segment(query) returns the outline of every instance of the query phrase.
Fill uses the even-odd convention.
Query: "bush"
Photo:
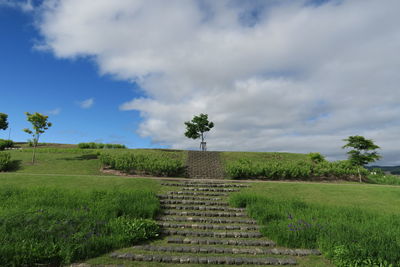
[[[233,195],[230,199],[231,204],[237,207],[246,207],[248,214],[263,225],[261,232],[266,236],[274,240],[279,246],[310,248],[318,248],[330,259],[339,266],[372,266],[376,265],[381,266],[400,266],[400,260],[400,226],[400,215],[380,215],[369,213],[357,208],[333,207],[306,203],[298,200],[273,200],[263,196],[259,196],[252,194],[240,193]]]
[[[0,171],[8,171],[11,166],[11,155],[10,153],[0,152]]]
[[[310,153],[307,155],[310,160],[314,163],[317,164],[325,161],[325,157],[321,154],[317,152],[313,153]]]
[[[178,177],[185,176],[186,172],[186,168],[183,161],[181,160],[160,152],[156,154],[143,154],[132,152],[120,154],[110,153],[101,153],[100,158],[101,163],[105,166],[109,168],[122,171],[126,173],[135,174],[144,174],[158,176],[169,176]]]
[[[106,144],[90,142],[91,143],[79,143],[78,146],[79,148],[84,149],[101,149],[105,148],[110,149],[125,149],[126,147],[125,145],[117,144]]]
[[[0,150],[5,150],[7,148],[12,148],[14,146],[14,142],[12,140],[8,140],[0,139]]]
[[[0,266],[32,266],[50,264],[54,266],[66,265],[76,261],[100,255],[115,249],[133,245],[139,241],[152,238],[158,236],[158,227],[153,220],[159,209],[159,201],[153,193],[142,191],[101,191],[85,192],[43,188],[31,189],[3,188],[0,192]]]

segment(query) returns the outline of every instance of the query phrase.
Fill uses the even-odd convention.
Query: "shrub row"
[[[14,146],[14,142],[12,140],[8,140],[0,139],[0,150],[4,150],[4,149],[13,147]]]
[[[368,175],[368,182],[374,184],[379,184],[396,185],[400,185],[400,176],[396,175],[392,175],[382,174],[376,173],[378,174],[372,174]]]
[[[11,157],[10,153],[0,152],[0,171],[6,171],[10,168],[11,164]]]
[[[318,163],[306,160],[289,161],[271,160],[262,162],[243,159],[227,163],[225,171],[230,178],[249,178],[282,179],[304,179],[317,177],[330,178],[337,178],[346,179],[358,175],[358,169],[350,164],[348,161],[338,161],[334,162],[322,161]],[[365,176],[368,172],[365,168],[360,169],[361,174]]]
[[[117,191],[104,191],[82,192],[51,189],[45,188],[29,189],[3,188],[0,192],[0,266],[33,266],[42,265],[61,266],[84,259],[97,256],[118,248],[130,246],[139,241],[152,238],[158,235],[158,228],[153,219],[159,209],[159,201],[153,193],[142,191],[125,192]]]
[[[126,173],[133,174],[144,174],[158,176],[167,176],[180,177],[185,176],[186,168],[183,160],[168,155],[164,153],[155,153],[143,154],[132,152],[128,152],[126,153],[101,153],[100,160],[104,167],[122,171]]]
[[[108,144],[89,142],[91,143],[79,143],[78,146],[79,148],[84,149],[125,149],[126,147],[125,145],[117,144]]]
[[[296,200],[273,200],[263,196],[245,193],[239,193],[230,198],[231,204],[237,207],[246,207],[249,215],[263,225],[261,232],[266,236],[277,242],[280,246],[308,248],[319,248],[326,257],[330,259],[338,266],[400,266],[400,215],[379,215],[366,212],[358,208],[332,207],[307,203]]]

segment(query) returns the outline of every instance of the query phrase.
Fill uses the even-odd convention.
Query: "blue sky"
[[[211,150],[298,152],[322,152],[329,160],[346,159],[343,139],[351,135],[361,135],[374,140],[382,149],[383,159],[378,164],[400,165],[398,136],[400,131],[400,105],[399,74],[400,58],[396,56],[400,47],[399,15],[400,1],[352,0],[268,0],[95,0],[0,0],[0,112],[9,114],[13,140],[24,141],[30,137],[21,131],[28,126],[23,112],[36,112],[47,113],[54,125],[42,138],[46,142],[75,143],[93,141],[122,143],[130,147],[167,147],[179,149],[197,149],[199,143],[184,137],[184,122],[201,113],[207,113],[216,126],[207,136],[207,146]],[[0,139],[8,136],[8,131],[0,133]]]
[[[147,147],[160,146],[151,142],[151,138],[145,138],[138,136],[135,132],[140,120],[138,111],[122,111],[118,108],[125,100],[142,94],[135,84],[127,81],[119,81],[107,75],[100,75],[94,62],[90,58],[76,59],[56,59],[52,54],[34,49],[34,45],[40,37],[34,26],[33,14],[9,7],[0,7],[0,34],[1,38],[0,47],[0,85],[1,95],[0,102],[1,112],[9,114],[9,130],[0,132],[0,138],[8,138],[10,128],[11,130],[11,139],[18,141],[25,141],[31,137],[21,130],[31,125],[26,121],[25,112],[39,112],[48,115],[53,125],[43,136],[43,142],[75,143],[96,141],[109,143],[123,143],[130,147]],[[78,103],[88,99],[93,99],[93,105],[89,108],[82,108]]]

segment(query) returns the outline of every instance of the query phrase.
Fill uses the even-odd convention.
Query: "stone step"
[[[199,196],[228,196],[228,194],[226,193],[215,193],[197,192],[193,192],[175,191],[172,191],[167,193],[167,194],[172,195],[182,195]]]
[[[189,206],[169,205],[162,205],[161,208],[166,209],[184,210],[188,210],[211,211],[216,211],[235,212],[243,212],[246,210],[242,208],[232,208],[216,206]]]
[[[165,222],[159,222],[158,225],[162,227],[169,228],[190,229],[212,230],[219,230],[232,231],[236,230],[245,231],[259,230],[259,226],[250,226],[230,225],[223,225],[203,224],[181,224]]]
[[[166,235],[190,236],[201,237],[205,237],[226,238],[257,238],[262,237],[261,233],[257,232],[222,232],[196,231],[186,230],[166,229],[162,229],[162,233]]]
[[[295,259],[285,258],[264,258],[266,257],[260,258],[232,257],[226,256],[222,257],[202,256],[172,256],[163,254],[159,255],[140,254],[126,253],[112,253],[110,256],[113,258],[127,260],[149,262],[158,262],[178,264],[211,264],[215,265],[217,264],[240,265],[246,264],[257,265],[296,265],[297,263]]]
[[[191,238],[185,237],[187,238],[175,237],[171,237],[167,238],[167,243],[176,244],[191,244],[210,245],[214,245],[237,246],[255,246],[268,247],[275,246],[275,242],[268,240],[264,240],[258,239],[260,240],[238,239],[203,239]]]
[[[257,224],[257,222],[253,220],[247,219],[242,220],[234,219],[216,218],[212,218],[192,217],[170,217],[164,216],[157,219],[159,221],[167,221],[188,222],[192,222],[222,224],[253,224],[251,225]]]
[[[279,255],[302,256],[317,255],[321,255],[320,251],[315,249],[291,249],[273,248],[269,249],[261,248],[236,248],[212,247],[190,246],[156,246],[147,245],[143,246],[136,246],[133,248],[141,250],[160,252],[177,252],[192,253],[225,254],[240,254],[263,255]]]
[[[160,200],[160,203],[163,204],[174,204],[193,205],[199,205],[216,206],[229,206],[229,203],[223,202],[217,202],[205,201],[187,200],[178,200],[170,199],[166,199],[164,200]]]
[[[210,192],[237,192],[241,191],[239,189],[221,188],[201,188],[189,187],[185,187],[181,189],[183,190],[192,191]]]
[[[161,183],[161,185],[167,186],[171,186],[190,187],[199,187],[210,188],[214,187],[219,188],[229,188],[231,187],[236,188],[240,188],[249,187],[249,185],[239,184],[232,184],[214,183]]]
[[[193,196],[189,196],[171,195],[157,195],[159,199],[172,199],[189,200],[195,200],[212,201],[222,201],[223,199],[224,198],[211,197],[207,197]]]
[[[185,216],[192,216],[211,217],[245,217],[247,216],[246,213],[240,212],[241,213],[227,212],[206,212],[186,211],[180,211],[168,210],[164,210],[163,213],[165,215]]]

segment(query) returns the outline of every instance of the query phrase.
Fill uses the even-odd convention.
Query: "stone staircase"
[[[164,213],[157,219],[162,230],[163,239],[154,241],[148,244],[134,247],[127,253],[112,253],[111,257],[123,260],[146,262],[156,262],[177,265],[175,264],[230,265],[293,265],[297,264],[296,258],[311,255],[321,255],[318,250],[276,248],[274,242],[263,237],[260,233],[256,222],[248,217],[243,209],[229,207],[227,201],[228,193],[238,191],[247,185],[232,183],[218,183],[205,180],[179,183],[164,183],[163,185],[172,188],[180,188],[159,196]]]
[[[224,171],[220,159],[219,152],[201,151],[189,151],[188,154],[187,164],[188,168],[188,174],[190,178],[199,179],[224,179]]]

